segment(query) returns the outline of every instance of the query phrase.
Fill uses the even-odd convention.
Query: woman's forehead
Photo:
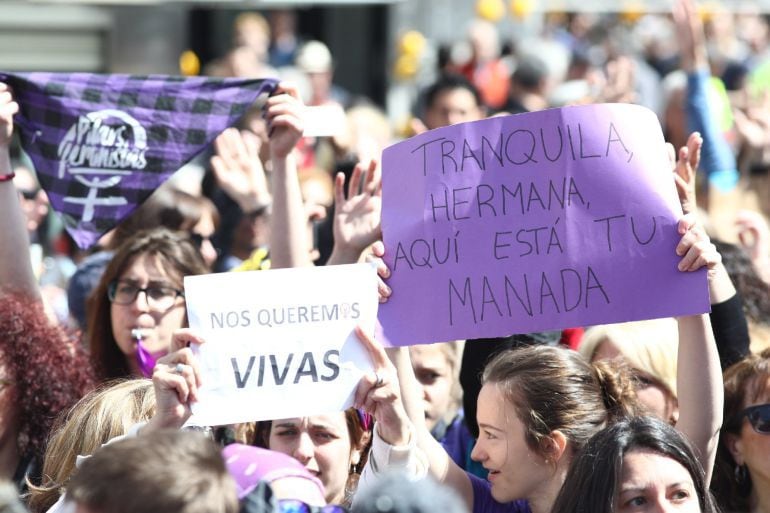
[[[288,426],[297,426],[310,428],[315,427],[340,428],[345,428],[347,424],[344,411],[343,412],[335,413],[305,417],[300,417],[281,419],[272,421],[274,426],[279,426],[283,425]]]
[[[119,277],[120,279],[141,278],[147,277],[150,280],[181,281],[180,273],[164,258],[158,254],[153,254],[141,253],[131,259]]]

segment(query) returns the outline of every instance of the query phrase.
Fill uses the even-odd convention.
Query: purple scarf
[[[31,157],[40,182],[47,193],[53,208],[62,214],[66,228],[81,248],[87,248],[131,213],[172,174],[207,147],[219,133],[236,122],[254,102],[273,91],[277,83],[275,79],[226,79],[203,77],[186,78],[156,75],[146,76],[35,72],[13,74],[0,72],[0,80],[9,84],[21,109],[15,117],[23,148]]]

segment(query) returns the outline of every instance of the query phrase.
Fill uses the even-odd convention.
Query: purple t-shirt
[[[519,500],[508,503],[499,503],[491,496],[491,484],[486,480],[480,478],[472,474],[467,473],[472,485],[473,493],[473,513],[531,513],[529,505],[526,500]]]

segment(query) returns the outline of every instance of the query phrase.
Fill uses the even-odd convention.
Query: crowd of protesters
[[[188,165],[86,253],[77,249],[50,208],[30,165],[15,143],[14,114],[20,109],[9,86],[0,83],[0,476],[16,487],[0,489],[0,502],[7,511],[105,513],[136,512],[462,512],[636,512],[661,511],[770,513],[770,178],[770,17],[758,13],[698,10],[692,0],[676,0],[672,13],[627,17],[584,13],[548,14],[538,38],[501,42],[493,22],[474,20],[464,38],[439,48],[432,83],[416,86],[412,120],[394,130],[381,108],[334,85],[334,59],[323,42],[302,40],[291,12],[273,13],[272,24],[255,12],[239,16],[234,27],[234,48],[203,71],[211,76],[283,79],[272,96],[218,136],[204,158]],[[187,324],[183,277],[214,272],[236,272],[371,261],[378,270],[380,303],[400,293],[389,286],[381,226],[381,151],[399,139],[453,124],[556,107],[608,102],[640,103],[656,112],[669,145],[671,182],[682,204],[676,251],[679,273],[707,269],[711,314],[387,349],[361,329],[355,330],[375,369],[361,378],[351,409],[321,415],[206,428],[202,433],[184,428],[201,384],[201,370],[189,346],[205,342]],[[329,107],[329,137],[303,137],[308,105]]]

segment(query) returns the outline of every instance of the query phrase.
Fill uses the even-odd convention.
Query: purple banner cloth
[[[378,311],[385,345],[406,345],[462,339],[503,336],[570,327],[702,313],[710,310],[705,269],[692,273],[678,272],[675,248],[680,238],[675,224],[682,215],[659,123],[653,112],[635,105],[608,104],[564,108],[484,120],[434,130],[389,147],[383,153],[383,233],[393,295]]]
[[[236,122],[257,99],[272,92],[277,84],[277,80],[227,79],[203,77],[184,78],[167,76],[103,75],[87,73],[36,73],[0,73],[0,80],[9,84],[21,109],[15,119],[24,149],[31,157],[41,185],[46,191],[53,208],[62,214],[66,228],[81,248],[87,248],[132,212],[170,176],[209,145],[218,134]]]

